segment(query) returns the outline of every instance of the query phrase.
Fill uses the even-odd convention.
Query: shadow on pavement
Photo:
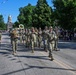
[[[33,56],[21,55],[16,56],[18,57],[22,58],[20,57],[26,58],[37,59],[48,60],[50,60],[46,57],[48,56]]]
[[[65,49],[69,49],[76,50],[76,43],[68,42],[59,42],[58,44],[58,48]]]
[[[1,44],[0,50],[6,50],[11,51],[11,44]]]
[[[49,69],[52,70],[50,69],[56,70],[54,69],[58,70],[62,70],[71,71],[75,72],[76,70],[76,69],[68,69],[62,68],[50,67],[38,66],[34,66],[26,64],[25,65],[29,67],[18,70],[14,71],[4,74],[1,75],[7,75],[14,74],[18,72],[25,71],[26,70],[35,68],[40,69]]]

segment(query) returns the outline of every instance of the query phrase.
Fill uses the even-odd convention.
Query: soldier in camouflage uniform
[[[38,47],[38,29],[36,28],[34,28],[36,37],[36,41],[35,46]]]
[[[48,45],[47,39],[48,40],[47,34],[49,31],[47,26],[45,26],[45,29],[44,29],[42,34],[43,38],[43,43],[44,49],[47,53],[48,47],[47,49]]]
[[[10,33],[12,46],[13,54],[14,54],[14,56],[17,51],[17,41],[18,35],[16,30],[14,28],[14,31],[13,29],[11,33]]]
[[[22,40],[24,41],[22,41],[25,46],[26,35],[25,37],[25,30],[23,28]]]
[[[56,32],[54,32],[52,27],[49,27],[49,33],[47,33],[48,39],[48,44],[49,56],[51,59],[51,61],[54,60],[52,53],[53,49],[54,49],[55,41],[54,42],[55,38],[54,40],[56,34],[54,33]]]
[[[54,50],[57,51],[59,51],[58,46],[59,34],[58,26],[57,28],[56,26],[54,30],[56,34],[55,43]]]
[[[25,44],[27,48],[27,37],[28,29],[26,27],[25,32]]]
[[[42,38],[42,31],[40,27],[39,26],[38,35],[38,47],[41,48]]]
[[[22,38],[23,32],[22,34],[22,29],[20,29],[19,35],[20,39],[20,43],[22,43]]]
[[[37,32],[36,34],[34,27],[31,28],[31,33],[30,37],[31,45],[32,53],[34,53],[35,45],[37,40],[36,36]]]
[[[29,49],[30,45],[30,38],[31,30],[29,28],[26,33],[26,47],[28,47]]]

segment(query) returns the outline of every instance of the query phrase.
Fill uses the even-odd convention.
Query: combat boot
[[[52,62],[54,60],[53,56],[49,55],[48,57],[52,59],[51,60]]]
[[[11,54],[16,55],[16,53],[14,52]]]
[[[54,59],[52,55],[51,60],[52,62]]]
[[[45,52],[48,52],[47,48],[45,46],[44,48]]]
[[[34,53],[34,50],[32,50],[32,53]]]

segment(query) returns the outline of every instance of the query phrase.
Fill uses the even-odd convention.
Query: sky
[[[4,21],[6,24],[8,20],[8,16],[11,15],[12,17],[12,21],[13,23],[17,21],[17,17],[19,14],[19,8],[22,7],[29,5],[27,4],[30,3],[30,4],[35,6],[36,5],[38,0],[0,0],[0,15],[3,15]],[[51,1],[53,0],[46,0],[49,5],[49,6],[53,7],[53,5]]]

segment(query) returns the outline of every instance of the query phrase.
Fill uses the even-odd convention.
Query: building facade
[[[12,19],[11,15],[8,16],[7,27],[7,31],[10,31],[13,27]]]

